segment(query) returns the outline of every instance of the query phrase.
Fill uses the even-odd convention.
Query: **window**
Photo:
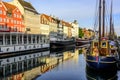
[[[104,49],[105,48],[107,47],[107,43],[106,42],[102,42],[101,45]]]
[[[3,37],[4,36],[0,35],[0,45],[3,45]]]
[[[13,23],[13,20],[11,20],[11,23]]]
[[[0,22],[2,22],[2,18],[0,18]]]
[[[16,14],[14,14],[14,17],[16,17]]]
[[[9,19],[7,19],[7,23],[9,23]]]
[[[5,17],[4,19],[3,19],[5,23],[6,21]]]
[[[0,10],[0,14],[2,14],[2,10]]]
[[[4,15],[6,15],[6,12],[4,10]]]
[[[17,24],[19,24],[19,21],[17,21]]]
[[[1,3],[0,6],[1,7],[2,7]]]
[[[16,24],[16,20],[14,20],[14,24]]]
[[[2,30],[2,25],[0,25],[0,30]]]

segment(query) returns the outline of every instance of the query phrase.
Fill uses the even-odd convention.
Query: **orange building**
[[[8,3],[4,2],[1,1],[0,4],[0,32],[24,32],[24,28],[25,28],[23,24],[22,14],[21,13],[17,7]]]

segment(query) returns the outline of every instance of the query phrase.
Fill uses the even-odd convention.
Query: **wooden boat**
[[[92,68],[95,69],[105,69],[109,68],[116,67],[116,59],[117,51],[115,47],[113,46],[109,46],[109,40],[104,39],[106,40],[102,39],[101,41],[100,48],[98,47],[99,43],[97,39],[97,41],[95,40],[92,42],[90,47],[91,47],[86,56],[87,65]]]
[[[99,0],[99,39],[93,40],[90,45],[90,49],[88,51],[86,55],[86,59],[87,65],[88,66],[92,68],[97,70],[108,69],[114,67],[116,67],[116,63],[117,49],[115,45],[111,44],[111,42],[114,42],[110,40],[108,36],[105,36],[104,29],[105,31],[104,26],[105,21],[104,23],[105,11],[104,12],[105,7],[105,0],[102,1],[102,0]],[[103,32],[101,36],[101,10],[102,8],[103,10],[103,15],[102,13],[103,17],[103,23],[102,21],[103,25],[103,29],[102,27],[103,31],[102,32]],[[103,6],[101,6],[102,4],[103,3]]]

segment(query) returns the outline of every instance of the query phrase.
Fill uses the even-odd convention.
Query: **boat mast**
[[[113,4],[112,0],[111,1],[111,6],[110,19],[110,31],[109,38],[111,39],[113,35],[112,28],[113,28],[112,17],[112,2]]]
[[[99,0],[99,42],[101,38],[101,7],[102,9],[101,4],[101,0]]]
[[[102,32],[102,37],[105,37],[105,0],[103,0],[103,19]]]
[[[99,0],[99,47],[98,45],[99,51],[99,55],[101,52],[100,50],[101,46],[100,48],[101,42],[101,8],[102,8],[101,4],[101,0]]]

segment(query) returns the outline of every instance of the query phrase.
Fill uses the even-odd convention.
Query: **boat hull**
[[[53,48],[61,48],[72,45],[75,45],[75,42],[73,41],[51,41],[50,43],[50,47]]]
[[[90,42],[90,40],[81,40],[77,39],[76,42],[76,46],[80,46],[83,45],[91,43]]]
[[[116,62],[115,57],[114,57],[101,56],[103,57],[99,56],[99,57],[87,55],[86,58],[86,60],[87,64],[90,68],[99,70],[103,69],[116,68]]]

